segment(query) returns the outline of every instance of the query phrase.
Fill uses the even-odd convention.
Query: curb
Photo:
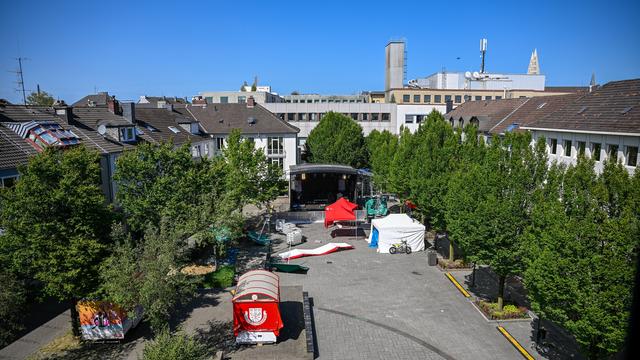
[[[461,293],[461,294],[467,298],[470,298],[471,296],[458,282],[451,274],[452,273],[447,272],[445,275],[454,285]]]
[[[505,328],[501,326],[496,326],[497,330],[514,346],[525,359],[530,360],[535,360],[535,358],[514,338],[511,335]]]

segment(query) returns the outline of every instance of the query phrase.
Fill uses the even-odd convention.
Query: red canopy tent
[[[357,205],[349,201],[344,197],[339,199],[335,202],[325,207],[325,219],[324,223],[325,227],[332,225],[335,221],[348,220],[356,220],[356,215],[354,211],[357,207]]]

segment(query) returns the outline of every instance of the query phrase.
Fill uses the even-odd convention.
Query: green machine
[[[368,218],[381,217],[386,216],[388,213],[387,200],[387,196],[375,196],[377,197],[372,197],[368,199],[365,203],[365,207]]]

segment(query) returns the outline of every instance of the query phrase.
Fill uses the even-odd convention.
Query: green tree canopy
[[[534,221],[527,231],[529,251],[524,277],[533,309],[540,315],[558,323],[573,334],[587,356],[592,359],[606,358],[619,351],[624,341],[632,299],[637,253],[640,246],[640,224],[637,205],[639,198],[634,186],[640,185],[638,174],[631,179],[623,165],[610,162],[605,164],[603,173],[599,176],[594,172],[594,161],[580,156],[576,165],[570,167],[565,171],[555,169],[549,172],[557,174],[549,177],[546,193],[538,198],[534,206]]]
[[[419,175],[413,172],[411,168],[415,154],[415,137],[408,129],[403,127],[400,134],[397,148],[390,166],[389,186],[391,191],[395,192],[402,199],[408,199],[411,195],[411,182],[414,177]]]
[[[54,98],[51,95],[44,91],[39,91],[41,92],[33,92],[27,96],[27,104],[29,105],[40,106],[52,106],[54,102]]]
[[[398,137],[385,130],[381,132],[374,130],[366,137],[366,143],[368,152],[369,164],[373,173],[373,181],[377,188],[382,191],[389,191],[390,187],[391,166],[392,164],[393,158],[398,146]]]
[[[31,158],[27,166],[20,169],[20,179],[13,188],[2,192],[0,226],[7,232],[0,239],[0,253],[3,259],[2,263],[13,268],[13,272],[34,278],[42,282],[44,293],[62,300],[73,301],[72,316],[75,322],[75,300],[87,296],[97,289],[99,278],[99,266],[107,252],[110,241],[109,232],[112,216],[100,187],[99,154],[80,146],[65,150],[48,148],[42,153]],[[78,327],[74,325],[73,330],[77,333]]]
[[[359,168],[367,165],[367,151],[362,129],[360,125],[352,119],[342,114],[333,112],[328,112],[323,117],[317,126],[312,130],[307,139],[308,161],[314,163],[341,164]]]

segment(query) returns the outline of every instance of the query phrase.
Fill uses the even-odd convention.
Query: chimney
[[[122,115],[129,123],[134,124],[136,123],[135,114],[135,103],[131,102],[124,102],[126,103],[122,103]]]
[[[247,108],[253,108],[255,105],[255,100],[253,96],[249,96],[247,100]]]
[[[107,106],[110,112],[111,112],[116,115],[121,115],[121,110],[119,102],[116,100],[115,96],[112,96],[108,98],[107,102]]]
[[[446,101],[446,109],[445,113],[448,113],[452,111],[453,109],[453,101],[451,99]]]
[[[57,115],[65,120],[66,124],[71,125],[72,125],[73,119],[73,114],[72,107],[68,106],[67,105],[63,103],[63,104],[58,106],[54,105],[54,109],[56,114]]]

